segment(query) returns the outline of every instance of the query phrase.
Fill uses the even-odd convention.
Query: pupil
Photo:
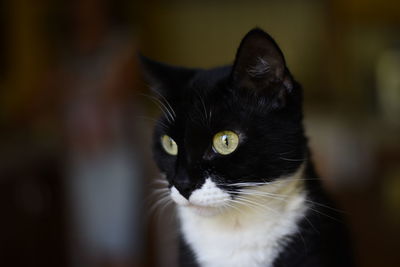
[[[223,141],[227,147],[229,144],[229,143],[228,139],[226,135],[223,136]]]

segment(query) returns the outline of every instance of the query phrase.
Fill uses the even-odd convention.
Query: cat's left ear
[[[277,104],[282,105],[284,104],[286,95],[292,90],[293,82],[290,74],[286,67],[284,56],[276,43],[269,35],[260,29],[257,28],[250,31],[243,39],[238,49],[231,75],[231,79],[235,86],[262,93],[266,93],[276,98]]]
[[[192,69],[175,66],[168,65],[151,59],[141,54],[138,54],[139,60],[144,77],[151,86],[151,90],[155,92],[158,96],[161,95],[166,98],[173,99],[180,95],[183,88],[190,79],[196,73],[197,69]]]

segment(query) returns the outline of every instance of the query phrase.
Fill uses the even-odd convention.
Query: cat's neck
[[[253,262],[255,266],[270,266],[283,247],[282,239],[298,231],[298,222],[305,214],[307,209],[303,175],[305,169],[301,167],[297,172],[289,177],[281,178],[274,183],[264,185],[248,189],[250,194],[233,208],[214,216],[206,217],[194,212],[187,207],[178,208],[183,233],[187,242],[192,248],[202,266],[251,266],[249,265],[239,265],[244,263]],[[232,261],[228,256],[232,254],[237,255],[236,260]],[[263,255],[262,259],[257,257],[257,255]]]

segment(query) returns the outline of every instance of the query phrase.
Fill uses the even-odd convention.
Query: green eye
[[[178,154],[178,147],[176,143],[172,138],[167,135],[163,135],[161,138],[161,143],[164,150],[169,154],[174,156]]]
[[[220,154],[225,155],[229,154],[235,151],[239,143],[239,136],[235,133],[231,131],[222,131],[215,134],[215,135],[213,139],[213,148],[216,152]]]

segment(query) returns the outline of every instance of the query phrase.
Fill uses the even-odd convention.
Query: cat
[[[153,141],[154,159],[162,174],[166,177],[171,198],[176,203],[181,233],[180,266],[223,267],[297,267],[354,266],[347,231],[340,213],[326,194],[314,170],[302,122],[302,88],[289,72],[282,52],[271,36],[257,27],[247,33],[240,44],[233,64],[206,70],[172,66],[141,56],[143,69],[164,112],[155,126]]]

